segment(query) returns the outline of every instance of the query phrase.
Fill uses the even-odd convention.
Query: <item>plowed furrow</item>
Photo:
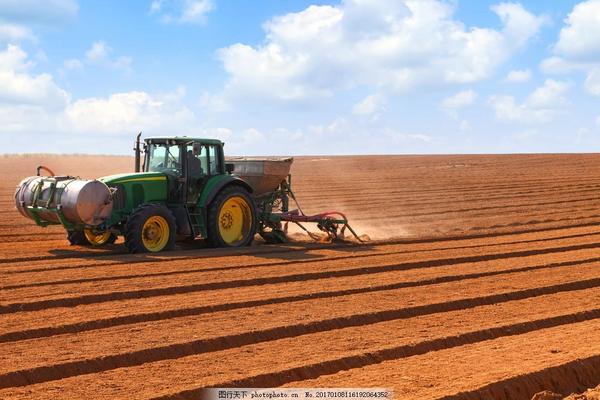
[[[338,246],[334,245],[318,246],[309,245],[287,246],[283,249],[279,246],[264,246],[258,251],[248,251],[235,255],[228,253],[215,253],[206,249],[183,256],[179,253],[173,253],[166,257],[157,257],[155,262],[149,262],[146,257],[124,256],[99,262],[92,259],[76,259],[74,264],[65,265],[65,260],[45,260],[37,263],[29,262],[0,266],[0,274],[7,274],[2,278],[9,282],[19,282],[10,280],[10,274],[23,274],[24,279],[30,281],[43,278],[46,272],[55,277],[62,277],[59,271],[65,271],[65,278],[69,276],[81,276],[81,269],[99,269],[98,276],[119,275],[121,269],[131,271],[130,265],[135,265],[135,271],[154,271],[172,266],[177,270],[185,270],[188,265],[212,265],[214,270],[229,268],[244,268],[254,265],[268,265],[263,256],[272,254],[276,255],[282,253],[280,257],[270,257],[273,264],[290,264],[331,259],[340,259],[367,257],[374,255],[398,254],[436,250],[457,250],[506,244],[536,243],[546,240],[550,241],[582,237],[599,233],[596,224],[582,224],[581,226],[532,230],[523,233],[513,232],[427,239],[420,238],[377,241],[361,246]],[[216,254],[220,255],[217,267],[212,257]],[[85,276],[93,276],[94,272],[86,271]],[[41,262],[42,266],[36,264]]]
[[[563,197],[572,198],[576,195],[592,195],[597,193],[600,186],[594,185],[569,185],[569,187],[551,188],[541,187],[533,190],[519,191],[508,189],[504,191],[494,190],[484,194],[469,192],[453,195],[452,193],[440,194],[439,198],[426,194],[421,197],[412,195],[403,195],[402,191],[370,195],[366,194],[358,194],[348,199],[346,195],[340,196],[339,200],[334,197],[327,197],[341,203],[340,205],[349,208],[357,208],[364,204],[373,203],[385,204],[394,198],[395,203],[418,212],[428,208],[437,208],[454,204],[464,203],[469,204],[476,204],[484,202],[492,202],[497,203],[501,206],[511,202],[521,201],[528,199],[533,201],[541,199],[552,199],[556,200]],[[324,207],[331,204],[321,197],[316,196],[310,200],[310,208]]]
[[[527,188],[537,188],[552,187],[558,183],[564,182],[568,184],[574,184],[586,185],[597,182],[597,176],[571,176],[565,174],[554,179],[538,176],[532,179],[524,178],[517,179],[510,177],[506,180],[499,180],[493,181],[493,177],[485,177],[486,181],[490,179],[489,184],[475,184],[473,179],[470,183],[460,179],[447,179],[437,176],[438,180],[432,185],[425,184],[422,180],[402,180],[403,194],[417,196],[424,194],[434,197],[437,195],[441,197],[446,193],[454,194],[483,192]],[[381,180],[376,181],[367,178],[366,180],[341,183],[335,183],[327,188],[332,197],[343,197],[357,185],[362,188],[369,189],[377,189],[377,192],[385,193],[389,190],[393,191],[398,187],[395,182],[382,184]],[[307,180],[301,184],[295,184],[299,199],[305,199],[309,200],[320,199],[318,187],[318,181]],[[322,175],[321,179],[326,178]]]
[[[429,216],[452,213],[463,214],[468,215],[480,211],[495,211],[487,213],[480,213],[476,215],[497,215],[500,211],[504,215],[507,209],[514,209],[522,214],[526,210],[541,210],[548,209],[541,206],[555,205],[567,206],[571,209],[581,203],[596,202],[600,201],[600,197],[589,197],[587,198],[580,198],[574,199],[539,202],[530,202],[519,204],[514,203],[479,207],[457,208],[456,204],[446,203],[444,208],[434,211],[420,212],[422,211],[412,211],[404,213],[393,214],[389,215],[393,218]]]
[[[491,295],[468,297],[469,292],[475,291],[468,282],[440,284],[435,289],[446,290],[448,300],[438,303],[430,296],[420,294],[422,305],[398,308],[398,304],[407,296],[416,296],[404,301],[413,304],[421,290],[405,289],[375,294],[349,296],[325,301],[313,300],[291,304],[283,308],[279,304],[253,308],[253,312],[243,317],[234,311],[230,311],[144,324],[135,329],[127,328],[113,328],[92,332],[0,344],[0,354],[5,354],[4,363],[0,365],[0,382],[26,370],[32,371],[39,368],[39,374],[44,375],[51,365],[64,372],[86,368],[90,359],[95,360],[93,364],[101,364],[103,369],[111,369],[118,363],[126,363],[173,358],[260,342],[361,325],[470,308],[479,306],[523,299],[561,292],[593,288],[600,285],[600,278],[580,279],[586,275],[593,275],[587,267],[587,274],[572,270],[567,273],[556,270],[551,274],[537,272],[514,275],[513,283],[521,276],[530,278],[546,286],[531,288],[530,283],[510,284],[511,288],[518,286],[530,288],[518,290],[498,289],[497,280],[488,278],[477,279],[479,293],[495,293]],[[53,349],[51,359],[37,353],[35,348]],[[129,337],[127,342],[111,342],[107,337],[119,337],[125,334]],[[201,338],[189,341],[190,328]],[[362,313],[357,313],[353,304],[363,304]],[[253,328],[259,323],[262,328],[258,330]],[[330,319],[323,319],[322,315],[330,315]],[[555,279],[550,279],[545,275],[553,275]],[[222,332],[230,333],[222,337]]]
[[[454,228],[449,231],[462,232],[467,232],[471,229],[476,230],[486,230],[495,232],[499,232],[504,228],[512,228],[514,233],[514,227],[527,226],[533,229],[533,226],[562,220],[561,216],[568,216],[564,221],[579,221],[587,219],[598,219],[600,215],[598,212],[600,205],[596,206],[591,206],[586,205],[577,208],[577,213],[570,209],[560,209],[551,211],[517,210],[507,212],[501,221],[497,216],[483,215],[471,215],[469,218],[452,215],[451,213],[444,214],[438,218],[432,216],[416,218],[406,218],[398,219],[399,226],[413,232],[418,231],[425,226],[430,226],[436,222],[442,222],[449,227],[452,226],[462,226],[459,228]],[[477,224],[488,224],[495,221],[502,222],[482,227]],[[464,221],[464,225],[459,225],[454,221]],[[523,215],[526,215],[528,219],[523,220]]]
[[[102,264],[111,261],[118,263],[142,263],[152,259],[163,262],[169,259],[174,259],[182,260],[198,258],[223,257],[270,253],[282,253],[281,259],[286,260],[288,252],[305,252],[314,249],[336,249],[361,250],[370,246],[380,245],[409,244],[440,244],[447,241],[452,242],[470,242],[481,239],[490,241],[495,240],[499,241],[506,237],[518,236],[532,234],[540,235],[544,234],[551,235],[561,230],[584,229],[598,227],[598,221],[580,221],[574,224],[572,219],[563,219],[571,224],[543,227],[531,227],[526,224],[509,224],[504,226],[512,230],[503,232],[489,231],[495,227],[502,227],[502,225],[496,225],[492,227],[478,227],[470,228],[472,232],[464,232],[460,229],[460,234],[425,237],[402,238],[372,241],[363,245],[302,243],[297,245],[257,246],[250,249],[232,250],[210,250],[204,249],[197,251],[188,248],[191,252],[189,256],[183,256],[180,251],[167,253],[161,256],[116,254],[101,250],[97,253],[85,248],[74,251],[67,247],[67,251],[55,256],[42,255],[31,257],[17,257],[8,254],[6,260],[0,259],[0,269],[9,271],[26,267],[39,263],[46,265],[52,265],[63,263],[68,259],[76,260],[78,264],[55,266],[49,269],[76,269],[89,263],[93,266],[96,259],[102,260]],[[57,247],[51,243],[41,248],[53,249]],[[520,225],[528,226],[523,229],[514,229]],[[44,268],[32,268],[31,271],[40,271]],[[99,253],[100,257],[96,257]]]
[[[371,236],[369,243],[313,243],[295,227],[291,228],[292,243],[268,246],[258,239],[251,248],[208,249],[203,241],[177,244],[176,251],[154,254],[128,255],[122,242],[102,248],[69,246],[61,225],[41,229],[14,209],[14,188],[22,177],[32,175],[36,165],[45,164],[61,173],[92,177],[131,170],[132,158],[49,156],[0,157],[0,248],[0,399],[85,398],[195,398],[205,386],[391,387],[398,397],[410,399],[443,398],[529,400],[533,393],[548,388],[562,393],[600,384],[600,238],[599,155],[509,155],[297,157],[292,168],[293,185],[303,210],[309,213],[335,208],[345,213],[358,233]]]
[[[442,315],[447,324],[440,325],[440,316],[436,314],[412,318],[407,321],[397,320],[304,335],[300,337],[273,340],[262,343],[246,345],[240,348],[244,356],[240,358],[238,349],[224,350],[169,360],[145,363],[139,366],[116,369],[89,376],[79,375],[49,384],[34,385],[36,393],[45,394],[54,389],[66,386],[89,389],[91,396],[110,397],[144,398],[144,382],[152,382],[154,377],[161,376],[162,384],[151,385],[151,395],[180,393],[195,387],[225,384],[224,377],[228,375],[252,381],[257,371],[273,371],[273,365],[277,365],[275,375],[281,374],[282,369],[297,370],[296,378],[316,372],[323,372],[343,366],[348,369],[362,362],[380,363],[387,357],[408,359],[412,352],[423,353],[455,347],[467,343],[474,343],[499,337],[518,334],[598,317],[599,311],[587,311],[586,307],[592,306],[600,294],[597,288],[592,291],[578,291],[567,294],[558,294],[451,312]],[[485,321],[477,331],[471,331],[462,323],[465,319]],[[322,353],[312,352],[310,343],[322,343]],[[203,365],[191,374],[181,374],[190,365]],[[536,320],[527,320],[530,309],[537,309]],[[558,311],[554,305],[557,301],[565,304],[565,309]],[[0,392],[15,395],[21,391],[18,387],[9,391]],[[279,356],[284,352],[290,355],[284,359]]]
[[[253,287],[226,289],[215,291],[179,294],[137,299],[105,302],[79,306],[75,308],[51,308],[33,312],[22,312],[3,315],[1,335],[7,334],[9,338],[32,333],[45,332],[51,333],[65,329],[85,330],[123,324],[134,323],[139,320],[148,321],[199,313],[217,309],[234,309],[257,304],[279,303],[288,301],[299,301],[303,298],[325,298],[354,293],[375,293],[397,284],[406,285],[422,286],[433,279],[446,279],[443,277],[473,274],[480,274],[497,271],[504,274],[509,274],[516,269],[522,268],[526,270],[547,269],[583,265],[596,262],[595,251],[563,253],[558,256],[553,256],[550,263],[544,256],[532,256],[518,259],[519,262],[493,261],[449,265],[430,268],[410,269],[388,272],[315,280],[310,286],[302,282],[268,285]]]
[[[448,247],[436,246],[432,250],[425,246],[412,246],[408,250],[405,245],[382,245],[372,249],[366,249],[360,253],[352,254],[338,252],[326,249],[313,251],[313,259],[309,256],[296,260],[264,262],[260,259],[256,259],[257,263],[227,265],[220,262],[218,267],[213,267],[213,262],[207,264],[190,257],[188,263],[182,265],[180,259],[174,262],[164,261],[147,265],[136,265],[136,269],[139,273],[131,274],[131,262],[120,268],[117,264],[110,263],[103,268],[88,272],[85,278],[68,279],[72,276],[81,276],[80,271],[61,273],[57,273],[54,269],[50,274],[40,273],[46,270],[37,270],[33,273],[17,270],[3,276],[3,283],[0,290],[10,290],[34,287],[65,285],[72,285],[95,282],[126,280],[141,278],[163,277],[199,273],[207,273],[211,271],[231,271],[252,268],[278,266],[296,266],[301,268],[305,264],[313,264],[318,263],[319,267],[324,269],[325,263],[337,262],[341,260],[347,260],[346,268],[358,264],[354,262],[378,263],[393,256],[396,261],[415,260],[415,256],[422,257],[421,253],[427,253],[427,259],[438,256],[451,256],[460,251],[461,254],[475,253],[479,254],[482,250],[483,244],[472,244],[474,245]],[[497,251],[510,248],[514,250],[529,248],[533,242],[543,246],[594,243],[600,238],[599,232],[568,235],[543,239],[533,239],[486,245],[486,252]],[[62,280],[44,281],[44,277],[49,275],[55,277],[65,276]],[[7,292],[7,297],[16,297],[13,292]],[[78,286],[78,291],[83,291],[86,287]],[[36,290],[36,297],[44,293]],[[239,256],[232,261],[240,261]],[[158,269],[163,272],[152,272]],[[219,274],[220,277],[225,277],[225,274]],[[433,260],[434,265],[438,260]],[[359,266],[369,266],[365,264]]]
[[[351,221],[360,222],[358,221],[391,219],[399,222],[408,219],[421,222],[425,222],[430,220],[449,221],[457,218],[450,203],[447,208],[420,214],[411,212],[401,213],[394,213],[390,212],[383,214],[378,209],[372,209],[372,211],[363,213],[359,216],[352,218]],[[571,207],[553,208],[543,208],[545,207],[530,208],[525,206],[511,211],[506,212],[506,217],[510,217],[515,218],[520,222],[519,213],[521,218],[525,216],[530,219],[539,216],[565,213],[569,211],[573,212],[573,204]],[[469,223],[478,219],[490,219],[500,217],[499,212],[477,213],[473,215],[469,215],[470,210],[463,210],[464,215],[462,218]],[[592,202],[588,199],[584,199],[585,203],[580,206],[583,208],[589,208],[598,203]],[[506,220],[505,215],[502,212],[501,216]],[[480,211],[473,208],[473,212]],[[575,200],[572,202],[578,202],[581,200]],[[575,210],[579,213],[579,207]],[[563,205],[569,205],[568,202]],[[499,207],[501,210],[504,206]],[[513,207],[509,205],[505,207]],[[441,214],[442,218],[438,218]]]
[[[408,210],[403,213],[399,213],[391,214],[395,217],[412,216],[425,216],[441,214],[445,212],[464,213],[470,213],[478,211],[488,211],[501,210],[511,208],[526,209],[544,206],[571,205],[581,202],[595,202],[600,200],[599,196],[592,196],[582,197],[586,191],[579,191],[570,193],[554,193],[551,197],[552,201],[548,201],[547,197],[541,202],[537,196],[525,197],[525,201],[517,202],[518,196],[500,197],[501,201],[494,201],[498,198],[483,198],[479,200],[467,199],[449,199],[445,198],[438,201],[426,201],[404,202],[392,197],[381,199],[380,204],[385,204],[393,200],[402,210]],[[344,200],[341,205],[346,208],[357,209],[368,208],[368,205],[378,204],[377,200],[370,198],[360,199]],[[315,209],[325,209],[329,206],[327,202],[310,204]],[[597,194],[599,190],[590,190],[590,194]],[[461,207],[461,203],[468,204],[468,207]],[[480,204],[489,204],[486,206],[476,206]],[[493,205],[489,205],[491,201]]]
[[[245,301],[161,311],[150,313],[132,314],[120,317],[115,317],[75,323],[56,326],[9,332],[0,334],[0,343],[51,336],[68,333],[74,333],[144,322],[148,322],[215,312],[256,307],[266,305],[337,297],[358,294],[422,286],[501,275],[505,274],[579,265],[594,262],[600,262],[600,257],[578,261],[571,261],[509,269],[457,275],[448,275],[417,281],[398,282],[382,285],[373,285],[350,289],[301,294],[290,296]]]
[[[563,228],[567,226],[596,225],[600,222],[600,214],[598,213],[579,215],[573,215],[573,212],[565,212],[571,217],[557,218],[550,218],[546,217],[541,219],[536,218],[537,216],[526,215],[527,217],[517,221],[511,222],[506,222],[506,220],[494,219],[499,222],[489,225],[476,225],[475,222],[481,222],[488,223],[495,220],[491,218],[479,219],[482,221],[463,221],[471,223],[462,226],[461,228],[455,228],[448,230],[453,233],[458,232],[465,232],[467,237],[476,232],[495,232],[501,229],[507,228],[506,233],[511,232],[511,233],[523,231],[528,231],[536,229],[548,229]],[[447,224],[454,227],[459,226],[460,219],[455,219],[456,224]],[[420,224],[415,224],[414,227],[418,228]],[[559,215],[566,213],[558,213]],[[409,228],[414,226],[409,225]],[[548,215],[555,215],[553,213]]]
[[[201,291],[291,282],[299,282],[326,278],[355,276],[370,273],[384,272],[431,267],[505,259],[582,250],[600,248],[600,243],[595,242],[568,246],[544,248],[537,250],[527,250],[501,253],[437,259],[430,259],[422,261],[369,267],[348,267],[344,269],[329,270],[296,274],[279,275],[280,271],[274,271],[275,276],[262,277],[205,283],[201,283],[145,289],[150,285],[148,281],[140,282],[138,290],[128,290],[79,295],[83,285],[78,285],[74,288],[72,297],[64,297],[52,298],[29,302],[11,303],[0,305],[0,314],[4,314],[25,311],[33,311],[57,307],[73,307],[79,305],[121,300],[196,292]],[[10,291],[3,291],[3,298],[11,298]],[[162,285],[165,278],[160,278],[157,283]],[[182,282],[189,282],[191,277],[185,277]],[[132,282],[128,282],[126,286],[132,286]],[[113,288],[115,284],[110,284],[108,288]],[[266,271],[262,271],[263,276]]]
[[[582,358],[552,367],[495,382],[474,390],[442,397],[440,400],[480,400],[493,399],[498,400],[529,399],[539,392],[550,390],[555,393],[561,393],[565,396],[574,393],[579,393],[600,384],[600,354],[588,357]]]
[[[572,191],[576,192],[580,190],[594,189],[600,187],[598,179],[585,179],[579,182],[568,180],[563,183],[553,183],[546,185],[540,185],[538,181],[535,185],[528,183],[480,187],[456,186],[443,189],[434,189],[419,191],[408,191],[404,188],[391,187],[385,191],[380,190],[372,194],[374,199],[378,200],[382,199],[395,198],[401,201],[407,200],[411,201],[416,199],[429,200],[438,198],[454,200],[467,199],[478,200],[484,198],[489,198],[492,200],[502,200],[509,196],[526,197],[535,198],[542,194],[547,193],[552,194]],[[336,190],[328,191],[329,198],[340,198],[348,200],[346,195],[351,188],[350,186],[345,186]],[[298,196],[301,200],[310,202],[312,204],[323,200],[323,196],[317,193],[313,194],[308,194],[304,191]],[[355,198],[358,199],[366,198],[369,194],[357,193]],[[488,197],[491,195],[498,196],[496,197]]]
[[[575,323],[514,336],[510,336],[411,357],[407,359],[386,361],[382,363],[358,369],[352,369],[332,375],[325,375],[315,379],[294,382],[289,386],[308,387],[338,387],[341,382],[351,382],[359,387],[390,387],[407,399],[437,398],[456,393],[472,391],[491,382],[503,381],[528,375],[535,376],[539,372],[553,368],[560,370],[561,366],[579,359],[587,359],[593,362],[587,366],[595,369],[595,358],[600,350],[596,332],[600,325],[596,319],[588,322]],[[510,398],[529,399],[531,394],[528,390],[536,390],[537,384],[530,387],[513,388],[518,395]],[[401,379],[404,375],[410,379]],[[581,372],[590,370],[586,368]]]
[[[357,369],[391,360],[399,359],[481,342],[507,336],[520,335],[544,329],[587,321],[594,321],[600,319],[600,308],[572,314],[568,314],[544,319],[540,319],[483,330],[472,331],[454,336],[426,341],[411,345],[405,345],[387,348],[365,354],[360,354],[284,370],[252,376],[242,379],[233,380],[219,383],[217,387],[261,387],[282,386],[289,383],[309,379],[317,378],[323,375],[329,375],[353,369]],[[176,394],[188,397],[194,397],[198,389]]]

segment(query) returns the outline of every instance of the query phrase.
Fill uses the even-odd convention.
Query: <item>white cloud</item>
[[[132,73],[132,58],[125,56],[113,57],[114,50],[103,41],[98,41],[93,43],[87,51],[82,59],[73,58],[63,61],[63,66],[60,72],[63,73],[66,71],[79,70],[83,69],[85,65],[92,65],[115,70],[119,70],[127,74]]]
[[[110,135],[118,135],[138,130],[163,131],[179,130],[190,126],[194,118],[193,113],[186,107],[182,105],[177,101],[165,101],[160,98],[141,91],[128,92],[112,94],[106,98],[87,98],[75,101],[67,106],[64,113],[67,126],[78,132],[100,133]],[[166,96],[166,100],[172,100],[177,97]]]
[[[545,59],[541,64],[541,69],[547,73],[562,74],[577,71],[582,71],[586,73],[585,89],[593,95],[600,96],[600,0],[587,0],[576,5],[565,20],[565,26],[561,29],[557,43],[553,47],[554,56]]]
[[[67,92],[58,87],[55,83],[51,75],[45,73],[36,75],[29,72],[33,65],[28,59],[27,54],[19,47],[15,45],[8,45],[5,50],[0,51],[0,102],[8,103],[14,105],[44,105],[50,107],[60,107],[65,105],[69,99]]]
[[[56,130],[57,115],[59,115],[70,100],[69,94],[57,85],[50,74],[35,74],[31,72],[34,63],[20,47],[15,45],[9,45],[4,49],[0,51],[0,133],[10,134],[12,140],[17,135],[43,129],[44,133]]]
[[[164,1],[165,0],[153,0],[151,4],[150,11],[150,13],[156,13],[160,11],[163,5]]]
[[[233,136],[233,133],[231,129],[227,128],[219,127],[220,128],[215,128],[205,129],[200,132],[201,137],[214,138],[219,139],[225,141],[229,139]]]
[[[214,10],[215,6],[212,0],[153,0],[149,9],[151,14],[156,14],[160,13],[162,16],[162,21],[166,23],[191,24],[200,24],[206,21],[207,14]]]
[[[344,118],[338,118],[328,124],[310,125],[307,130],[310,134],[320,136],[330,136],[341,134],[348,131],[350,127],[349,122]]]
[[[10,135],[12,141],[17,135],[30,133],[34,132],[48,134],[56,131],[56,111],[46,109],[43,105],[8,103],[0,102],[0,134]],[[28,151],[26,148],[20,151]],[[7,151],[5,147],[4,152]]]
[[[50,74],[33,74],[31,70],[34,64],[20,46],[10,45],[0,52],[0,133],[43,133],[49,135],[57,133],[75,135],[79,134],[108,135],[117,136],[139,130],[148,130],[156,132],[176,131],[180,133],[192,133],[191,129],[200,125],[192,111],[182,103],[186,92],[184,87],[179,87],[173,92],[155,95],[140,91],[118,93],[105,97],[84,98],[72,102],[69,94],[57,85]]]
[[[543,60],[540,65],[542,71],[548,74],[566,74],[572,72],[576,70],[586,70],[586,63],[581,63],[569,61],[561,57],[556,56],[552,56]]]
[[[554,47],[554,52],[571,60],[586,61],[600,61],[600,0],[588,0],[580,3],[575,6],[565,21],[565,26],[561,29],[558,41]]]
[[[526,82],[530,80],[531,76],[531,71],[528,69],[524,70],[511,70],[508,74],[505,79],[506,82]]]
[[[35,40],[36,38],[33,34],[30,28],[23,25],[11,23],[2,23],[0,20],[0,43],[15,43],[20,42],[24,40]]]
[[[398,144],[405,144],[409,142],[433,143],[434,139],[429,135],[418,133],[404,133],[388,128],[383,130],[383,135],[390,139],[393,143]]]
[[[503,31],[508,39],[513,41],[519,46],[524,45],[530,38],[535,36],[543,25],[549,23],[549,19],[546,15],[538,16],[534,15],[525,10],[521,4],[517,3],[500,3],[500,4],[492,6],[492,10],[500,17],[504,25]]]
[[[584,85],[588,92],[596,96],[600,96],[600,66],[592,68],[588,71],[586,80]]]
[[[250,128],[243,131],[242,138],[243,142],[248,143],[254,143],[265,140],[265,135],[261,132],[258,130],[254,128]]]
[[[21,22],[25,24],[48,25],[61,24],[75,17],[78,12],[78,4],[76,0],[46,0],[42,1],[36,0],[0,0],[0,20],[17,22]]]
[[[407,134],[409,135],[405,135],[408,139],[417,140],[430,143],[433,142],[433,138],[431,136],[423,134]]]
[[[530,107],[538,109],[545,109],[556,108],[565,105],[567,101],[564,96],[571,86],[568,82],[558,81],[551,79],[547,79],[544,84],[533,91],[527,99],[527,103]]]
[[[458,122],[459,120],[459,110],[470,105],[474,103],[478,96],[476,92],[472,90],[464,90],[446,98],[442,101],[441,106],[448,115],[452,118]],[[459,126],[462,131],[470,130],[470,125],[468,121],[464,120],[461,121]]]
[[[353,113],[358,115],[373,116],[379,116],[385,111],[386,107],[386,99],[384,95],[380,94],[374,94],[368,96],[353,106]]]
[[[239,43],[221,49],[218,54],[230,76],[226,91],[233,96],[271,98],[282,100],[297,100],[331,96],[335,91],[365,85],[405,92],[419,87],[474,82],[489,78],[501,64],[535,35],[546,19],[527,12],[520,4],[501,4],[493,8],[503,22],[502,30],[483,28],[468,28],[453,18],[454,9],[451,3],[435,0],[372,1],[348,0],[337,6],[311,6],[300,12],[275,17],[265,23],[266,37],[264,44],[255,47]]]
[[[82,62],[78,59],[68,59],[63,62],[63,67],[67,70],[79,70],[83,69],[84,66]]]
[[[105,60],[108,56],[108,55],[111,50],[104,42],[94,42],[89,50],[85,54],[87,60],[91,62],[97,62]]]
[[[132,58],[123,56],[112,58],[113,49],[104,42],[103,41],[99,41],[93,43],[90,49],[85,54],[85,59],[87,63],[120,70],[127,72],[131,72],[131,68]]]
[[[43,1],[29,0],[0,0],[0,44],[18,44],[24,41],[31,41],[36,42],[37,38],[33,32],[34,28],[42,26],[49,27],[53,27],[68,22],[76,16],[78,11],[78,5],[76,0],[47,0]]]
[[[497,119],[510,122],[537,123],[543,123],[551,121],[568,103],[568,100],[564,97],[572,85],[566,82],[547,79],[542,86],[535,89],[527,98],[524,102],[519,104],[514,97],[501,95],[492,96],[489,101],[490,105],[494,108]]]
[[[207,13],[213,10],[214,6],[211,0],[197,0],[195,1],[186,1],[185,6],[181,15],[180,20],[182,22],[196,23],[200,22],[204,22]]]
[[[456,109],[465,107],[472,104],[476,100],[477,96],[476,92],[472,90],[466,90],[456,93],[455,95],[445,98],[442,102],[442,107],[448,109]]]
[[[0,136],[10,139],[10,145],[3,151],[52,151],[63,152],[82,151],[82,147],[94,143],[102,146],[83,148],[88,152],[124,152],[130,147],[120,148],[135,132],[142,130],[147,135],[167,133],[171,134],[194,135],[217,138],[238,145],[238,152],[243,155],[245,149],[265,140],[266,136],[258,129],[238,129],[236,134],[229,128],[219,126],[211,127],[192,110],[186,106],[186,89],[183,85],[170,92],[154,94],[143,91],[132,91],[112,94],[107,96],[93,97],[71,100],[70,95],[57,85],[50,74],[32,74],[34,62],[19,46],[10,45],[0,52]],[[47,139],[44,143],[33,140],[43,133]],[[256,152],[264,149],[264,145],[254,146]],[[102,56],[102,51],[93,53]],[[28,140],[31,144],[25,147]]]

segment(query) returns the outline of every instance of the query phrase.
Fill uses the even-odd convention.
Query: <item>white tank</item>
[[[59,204],[66,220],[74,224],[85,224],[91,226],[99,225],[110,217],[113,205],[111,192],[107,185],[97,180],[82,180],[69,177],[58,177],[50,178],[34,176],[23,179],[17,187],[15,194],[15,203],[18,210],[24,217],[31,218],[26,208],[33,205],[37,190],[39,192],[37,206],[45,208],[56,208]],[[53,222],[60,222],[57,213],[50,211],[42,211],[38,214],[42,220]],[[56,187],[55,193],[49,201],[51,194],[51,185],[55,181]]]

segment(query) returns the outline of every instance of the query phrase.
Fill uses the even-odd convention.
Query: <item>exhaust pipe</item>
[[[134,146],[135,156],[135,171],[136,173],[141,171],[140,163],[141,157],[141,144],[140,140],[142,133],[143,132],[139,132],[136,138],[135,147]]]

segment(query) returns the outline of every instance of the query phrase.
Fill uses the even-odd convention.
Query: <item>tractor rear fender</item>
[[[218,175],[213,177],[212,177],[207,181],[197,203],[197,207],[202,211],[204,221],[207,221],[208,216],[207,211],[210,204],[220,191],[230,185],[237,185],[241,186],[251,194],[253,191],[252,187],[244,180],[234,175]],[[206,235],[206,227],[204,223],[200,233],[204,236]]]
[[[231,184],[235,184],[239,185],[243,187],[250,193],[254,192],[252,188],[246,181],[236,176],[228,175],[219,175],[209,179],[205,186],[199,199],[198,204],[201,207],[207,207],[218,193],[225,187]]]

